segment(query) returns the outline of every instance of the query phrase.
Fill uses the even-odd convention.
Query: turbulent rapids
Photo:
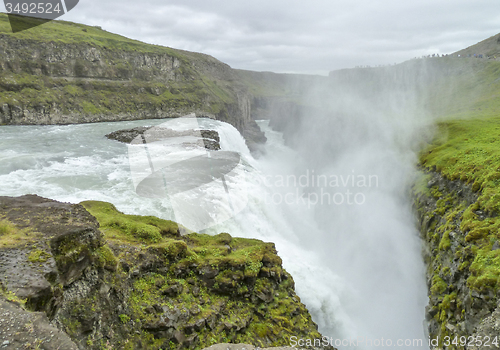
[[[364,341],[357,348],[384,348],[369,344],[378,339],[423,339],[423,312],[425,304],[425,285],[417,235],[415,231],[409,202],[403,192],[413,170],[404,152],[378,138],[366,138],[363,148],[338,148],[336,157],[329,158],[320,153],[312,154],[285,146],[282,135],[269,127],[268,121],[258,122],[268,139],[262,156],[255,158],[250,154],[243,138],[235,128],[225,123],[208,119],[179,118],[167,122],[169,128],[180,130],[199,128],[215,130],[219,133],[221,150],[208,152],[204,149],[183,147],[175,143],[125,145],[105,138],[105,134],[120,129],[141,126],[161,127],[166,121],[156,120],[60,126],[10,126],[0,128],[0,170],[1,196],[15,196],[32,193],[58,200],[76,203],[86,200],[99,200],[111,202],[122,212],[172,219],[193,230],[214,234],[225,231],[234,235],[275,242],[285,267],[294,277],[298,293],[318,324],[322,333],[333,339],[356,339]],[[321,166],[310,162],[319,155],[323,158]]]

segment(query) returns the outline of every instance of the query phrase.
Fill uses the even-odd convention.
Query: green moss
[[[120,314],[119,317],[122,323],[126,324],[127,323],[130,321],[130,317],[129,316],[124,314]]]
[[[473,262],[470,267],[471,276],[467,279],[467,285],[472,289],[481,290],[490,289],[497,290],[500,286],[500,250],[492,250],[488,247],[486,247],[478,250]]]
[[[244,271],[245,276],[250,277],[254,276],[255,278],[261,270],[263,265],[262,262],[256,261],[252,262],[248,262],[245,267],[245,273]]]
[[[6,300],[20,304],[22,306],[26,305],[27,299],[23,298],[19,298],[14,292],[4,289],[0,284],[0,293]]]
[[[90,251],[90,247],[87,245],[80,242],[76,240],[72,237],[66,237],[59,244],[57,253],[55,253],[54,257],[56,261],[61,264],[75,263],[80,257],[83,254]]]
[[[432,284],[430,290],[432,294],[437,295],[442,294],[447,290],[448,286],[444,281],[439,275],[435,274],[432,279]]]
[[[62,320],[64,321],[62,322],[65,326],[66,333],[71,336],[74,337],[78,335],[79,328],[81,327],[81,323],[78,321],[74,319],[70,319],[66,320]]]
[[[421,195],[430,196],[431,194],[428,184],[431,176],[420,171],[417,173],[417,177],[414,183],[413,188],[413,193],[417,196]]]
[[[186,243],[181,240],[172,239],[158,244],[151,245],[149,251],[155,251],[157,256],[164,256],[166,260],[171,261],[177,261],[186,257],[189,256],[189,261],[191,262],[196,260],[196,254],[192,253],[188,248]]]
[[[451,244],[449,236],[450,231],[446,231],[443,235],[439,244],[439,249],[442,250],[446,250],[450,248],[451,246]]]
[[[118,263],[118,260],[108,245],[104,245],[95,250],[94,255],[97,259],[98,264],[103,267],[115,268]]]
[[[28,256],[28,261],[29,261],[33,263],[43,263],[47,261],[51,256],[50,254],[42,250],[38,249],[31,251],[29,255]]]
[[[432,187],[432,188],[430,192],[432,196],[438,199],[441,197],[442,197],[442,193],[439,190],[437,186],[436,186]]]
[[[451,306],[451,303],[456,301],[457,294],[458,293],[454,292],[453,293],[445,295],[439,307],[440,307],[441,310],[449,310]]]
[[[199,262],[203,261],[204,265],[229,265],[244,269],[251,275],[257,274],[262,264],[263,259],[268,258],[270,264],[281,265],[281,259],[275,253],[274,243],[266,243],[259,240],[239,238],[231,238],[227,233],[223,233],[216,236],[212,236],[204,234],[192,233],[183,237],[191,249],[196,255]],[[193,259],[189,257],[186,259]]]
[[[10,222],[6,220],[0,220],[0,237],[5,236],[10,236],[17,233],[19,231],[18,230],[15,226],[15,225]]]
[[[105,235],[106,239],[113,241],[142,242],[151,243],[156,243],[161,242],[164,237],[176,237],[179,233],[179,224],[168,220],[163,220],[156,217],[149,216],[127,215],[120,212],[110,203],[94,201],[87,201],[81,203],[92,215],[96,217],[99,222],[101,230]]]
[[[20,229],[15,225],[11,222],[7,220],[0,217],[0,247],[13,247],[21,245],[24,243],[35,241],[34,240],[40,235],[28,228],[24,229]]]

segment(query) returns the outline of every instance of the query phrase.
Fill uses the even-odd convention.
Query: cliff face
[[[65,348],[75,348],[71,341],[80,349],[98,349],[107,348],[128,349],[203,348],[216,343],[248,343],[261,346],[287,346],[291,336],[314,339],[321,337],[307,310],[295,293],[293,279],[282,267],[274,245],[256,240],[235,238],[226,233],[214,236],[192,233],[172,222],[156,218],[121,214],[108,202],[85,202],[81,205],[62,203],[32,195],[18,197],[0,197],[0,311],[8,314],[8,327],[19,328],[15,336],[4,327],[0,328],[0,335],[9,349],[15,349],[21,339],[44,343],[48,350],[64,344]],[[32,319],[31,326],[18,323],[23,319]],[[25,309],[40,313],[31,314],[22,309],[23,304]],[[48,325],[47,317],[58,330]]]
[[[499,317],[500,307],[496,277],[492,270],[485,273],[484,268],[495,268],[491,256],[500,252],[498,240],[494,231],[484,247],[476,241],[481,238],[470,232],[472,220],[487,221],[497,215],[481,210],[478,206],[478,193],[473,191],[472,187],[459,179],[451,180],[434,171],[425,171],[415,188],[415,207],[418,214],[420,229],[424,243],[424,256],[427,266],[427,281],[429,292],[429,304],[426,309],[426,318],[431,339],[439,339],[439,346],[443,346],[446,339],[451,343],[455,337],[467,337],[466,345],[462,342],[447,345],[446,349],[500,349],[499,333],[500,329]],[[482,345],[475,342],[476,339],[482,339]]]
[[[108,33],[99,28],[58,21],[45,24],[35,30],[10,34],[6,15],[0,15],[0,124],[60,124],[175,117],[190,113],[219,119],[230,123],[246,135],[260,137],[257,127],[251,117],[251,96],[246,86],[239,82],[235,72],[227,65],[207,55],[146,44]]]

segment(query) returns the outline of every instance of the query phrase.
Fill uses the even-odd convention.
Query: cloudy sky
[[[450,53],[469,46],[500,32],[500,0],[342,0],[313,0],[309,1],[283,0],[120,0],[81,0],[76,8],[60,19],[100,26],[109,31],[146,42],[182,49],[207,53],[236,68],[265,71],[326,74],[331,70],[366,65],[392,64],[419,56],[435,53]]]

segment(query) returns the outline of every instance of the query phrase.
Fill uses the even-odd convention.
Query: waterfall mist
[[[273,123],[283,130],[288,144],[295,155],[287,157],[282,154],[274,157],[271,150],[260,162],[268,162],[267,173],[274,173],[273,191],[282,193],[274,200],[291,213],[287,221],[293,226],[300,245],[313,252],[320,265],[309,272],[318,278],[307,276],[297,282],[297,289],[318,323],[323,334],[339,340],[348,339],[360,340],[353,348],[363,349],[399,347],[399,339],[407,344],[401,348],[426,348],[424,309],[427,303],[425,273],[418,232],[413,218],[410,188],[416,173],[417,152],[432,133],[425,105],[427,98],[422,90],[428,79],[424,67],[386,68],[341,72],[330,77],[329,81],[309,90],[306,99],[311,108],[302,108],[294,121],[288,114]],[[293,191],[308,202],[297,200],[295,206],[301,202],[302,210],[293,212],[290,198]],[[301,227],[301,220],[311,220],[310,227]],[[324,290],[328,285],[335,297],[330,297]],[[416,339],[422,339],[423,346],[417,346]],[[288,128],[287,123],[294,123],[294,128]]]

